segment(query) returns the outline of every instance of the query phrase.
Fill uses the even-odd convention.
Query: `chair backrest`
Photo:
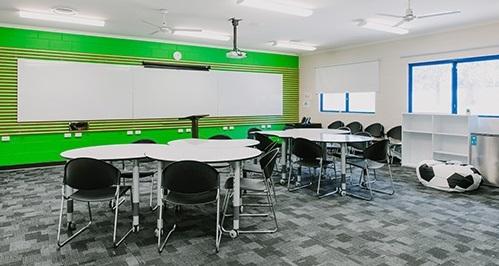
[[[388,147],[389,141],[385,139],[377,142],[375,142],[365,149],[364,154],[364,158],[367,159],[374,161],[381,162],[386,162],[388,154]]]
[[[220,134],[219,135],[215,135],[210,137],[209,139],[221,139],[219,140],[227,139],[231,139],[231,137],[226,135]]]
[[[249,130],[248,128],[247,134],[247,138],[249,139],[253,139],[255,138],[255,134],[254,133],[262,130],[258,128],[250,128]]]
[[[206,163],[195,161],[179,161],[170,164],[163,170],[162,183],[163,187],[170,191],[182,193],[201,193],[215,190],[219,188],[219,174],[216,169]]]
[[[279,150],[280,149],[276,148],[269,151],[262,156],[259,162],[264,176],[266,179],[270,179],[272,176],[273,170],[274,170]]]
[[[103,161],[91,158],[79,158],[68,161],[66,164],[64,171],[64,178],[63,180],[64,184],[76,189],[88,190],[108,188],[114,185],[118,185],[121,173],[117,168],[110,164]]]
[[[140,139],[133,142],[135,144],[156,144],[156,141],[149,139]]]
[[[353,121],[355,122],[352,122],[346,125],[346,127],[350,128],[351,134],[354,134],[362,131],[363,129],[363,127],[361,123],[357,121]]]
[[[361,151],[364,151],[370,144],[370,142],[351,142],[353,143],[348,143],[347,147],[348,146],[349,146]],[[358,132],[353,135],[359,136],[372,137],[369,132]]]
[[[394,126],[396,127],[391,128],[386,134],[388,138],[390,138],[401,141],[402,139],[402,127],[400,126]]]
[[[351,133],[351,129],[347,127],[340,127],[336,129],[341,130],[348,131],[350,135]]]
[[[373,123],[364,129],[364,131],[370,133],[372,137],[379,138],[383,138],[385,134],[384,130],[384,126],[379,123]]]
[[[338,120],[339,121],[335,121],[328,125],[328,129],[338,129],[342,127],[344,127],[344,123],[343,122]]]
[[[256,133],[255,135],[255,139],[260,143],[255,147],[261,151],[266,152],[273,148],[276,145],[274,141],[271,140],[268,136],[261,134]]]
[[[292,145],[292,154],[306,161],[312,161],[322,157],[323,155],[323,150],[321,146],[307,139],[301,138],[297,138],[293,140]]]

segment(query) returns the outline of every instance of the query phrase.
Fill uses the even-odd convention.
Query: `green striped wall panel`
[[[235,125],[235,132],[228,132],[235,137],[245,136],[241,130],[246,130],[250,127],[266,124],[272,124],[278,127],[298,120],[298,86],[299,82],[298,57],[294,56],[248,51],[248,58],[243,60],[229,59],[225,57],[226,49],[112,38],[32,30],[7,28],[0,27],[0,136],[11,136],[11,142],[0,142],[0,166],[20,164],[59,161],[58,153],[66,148],[111,143],[124,143],[130,141],[129,137],[122,136],[127,130],[140,129],[145,137],[151,133],[157,140],[179,138],[176,129],[189,127],[188,122],[179,121],[175,118],[128,120],[112,120],[90,121],[90,129],[84,134],[85,140],[65,139],[61,137],[67,130],[67,122],[17,122],[17,59],[22,58],[134,65],[140,65],[143,60],[176,63],[172,58],[173,51],[182,51],[183,57],[181,63],[208,64],[215,70],[279,73],[283,75],[283,116],[213,117],[201,120],[201,135],[220,133],[222,126]],[[25,147],[38,148],[37,152],[27,152]],[[92,138],[96,133],[99,138]]]

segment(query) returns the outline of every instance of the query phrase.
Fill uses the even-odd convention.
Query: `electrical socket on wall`
[[[6,142],[10,141],[10,136],[2,136],[1,139],[2,142]]]
[[[229,127],[225,126],[224,125],[223,130],[228,130],[228,128]]]
[[[140,135],[141,134],[141,130],[135,130],[135,135]]]
[[[72,134],[70,133],[64,133],[64,138],[71,138],[72,136]]]
[[[128,135],[133,135],[133,131],[130,130],[125,133]]]
[[[75,138],[79,138],[82,137],[82,133],[80,132],[76,133],[74,135]]]
[[[234,126],[230,126],[229,128],[230,130],[234,130]]]
[[[181,129],[181,128],[176,131],[179,133],[183,133],[184,131],[184,129]]]
[[[184,131],[190,133],[191,132],[191,128],[188,128]]]

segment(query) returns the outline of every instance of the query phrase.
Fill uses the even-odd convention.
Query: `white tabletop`
[[[217,148],[216,147],[210,148],[201,148],[184,145],[168,145],[168,147],[161,149],[152,149],[146,152],[147,157],[155,160],[172,162],[174,161],[191,160],[209,163],[228,162],[239,161],[251,159],[258,157],[261,153],[258,149],[245,147]]]
[[[122,144],[108,145],[96,146],[74,149],[62,152],[60,156],[66,159],[72,159],[84,157],[91,158],[108,161],[117,160],[129,160],[145,158],[145,152],[151,150],[161,150],[167,147],[169,145],[159,144]]]
[[[311,133],[313,132],[305,134],[305,133],[296,136],[296,138],[302,138],[307,139],[311,141],[317,142],[332,143],[346,143],[363,142],[367,142],[372,141],[375,139],[371,137],[370,137],[354,135],[341,135],[337,134],[317,133]]]
[[[189,138],[187,139],[180,139],[171,141],[167,144],[174,146],[178,145],[195,147],[202,148],[227,148],[246,147],[250,147],[259,144],[259,141],[252,139],[201,139]]]
[[[348,134],[349,132],[345,130],[329,129],[308,128],[305,128],[301,129],[278,130],[270,131],[258,131],[254,133],[256,133],[266,135],[274,136],[282,138],[296,138],[305,136],[317,136],[315,138],[323,134],[332,135]]]

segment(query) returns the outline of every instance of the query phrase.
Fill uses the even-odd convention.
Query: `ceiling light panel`
[[[180,36],[196,38],[213,40],[224,41],[228,41],[230,40],[230,36],[226,34],[218,32],[209,31],[201,30],[174,30],[172,35]]]
[[[21,10],[18,15],[22,18],[34,19],[41,20],[58,22],[67,23],[78,24],[92,26],[97,26],[101,27],[105,26],[105,21],[101,19],[83,16],[75,15],[63,15],[46,12]]]
[[[370,21],[362,21],[357,25],[363,28],[365,28],[373,30],[385,32],[402,35],[404,34],[408,34],[409,30],[400,27],[396,27],[389,25],[384,24]]]
[[[287,41],[273,41],[275,42],[271,42],[271,45],[275,47],[291,49],[298,50],[313,51],[317,49],[314,44],[309,44],[297,42]]]
[[[237,4],[244,6],[261,9],[276,12],[283,13],[291,15],[306,17],[313,15],[313,10],[303,7],[297,5],[292,3],[282,1],[272,0],[237,0]]]

